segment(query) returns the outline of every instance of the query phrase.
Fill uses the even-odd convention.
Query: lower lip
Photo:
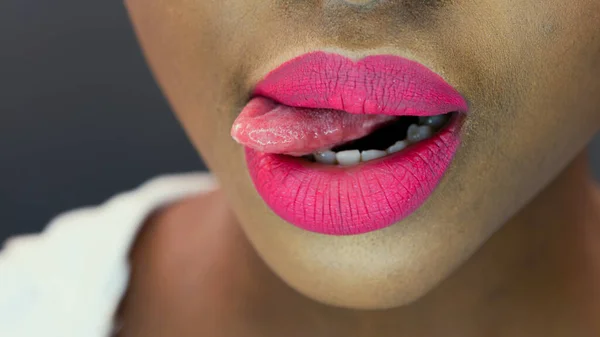
[[[361,234],[385,228],[406,218],[424,203],[438,185],[449,166],[460,143],[459,134],[463,119],[462,114],[456,114],[447,126],[430,138],[410,146],[403,150],[388,156],[354,166],[344,167],[309,162],[300,158],[275,154],[262,153],[249,148],[245,148],[247,165],[254,184],[258,192],[272,210],[279,216],[288,222],[304,230],[322,234],[339,236]]]

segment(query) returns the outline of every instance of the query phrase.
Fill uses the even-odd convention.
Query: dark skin
[[[151,67],[189,137],[221,184],[218,192],[182,201],[163,210],[148,220],[132,252],[133,275],[121,312],[124,324],[122,336],[600,336],[600,227],[598,193],[587,169],[584,147],[600,128],[600,2],[593,0],[560,1],[466,0],[445,1],[237,0],[209,1],[176,0],[128,0],[127,5]],[[303,232],[275,216],[257,194],[246,171],[242,149],[228,137],[231,124],[247,100],[254,84],[280,63],[306,51],[331,50],[354,58],[383,53],[412,58],[435,70],[468,99],[470,107],[458,153],[448,173],[429,200],[410,217],[384,230],[348,237],[332,237]]]
[[[267,267],[251,246],[228,207],[223,193],[219,191],[182,201],[158,212],[149,219],[132,252],[132,273],[130,286],[119,315],[124,324],[120,337],[139,336],[151,337],[168,336],[342,336],[359,337],[382,336],[509,336],[513,337],[554,336],[598,336],[600,329],[600,194],[589,175],[587,164],[583,154],[534,200],[508,223],[475,255],[437,288],[415,303],[398,308],[380,311],[352,310],[332,307],[312,300],[293,290]],[[548,209],[553,204],[563,206]],[[197,220],[201,214],[204,221]]]

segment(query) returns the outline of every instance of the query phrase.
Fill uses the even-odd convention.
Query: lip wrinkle
[[[330,186],[329,189],[327,189],[328,194],[326,200],[328,201],[328,205],[329,213],[327,213],[327,217],[332,217],[333,215],[331,202],[332,200],[331,192],[332,188]],[[333,221],[330,221],[330,223],[333,223]],[[325,213],[323,217],[324,219],[325,215]],[[324,223],[324,221],[320,222],[323,223]],[[326,198],[322,199],[325,200],[325,199]]]
[[[375,160],[348,167],[312,163],[299,158],[266,153],[246,146],[245,152],[249,173],[258,193],[272,210],[284,220],[304,230],[329,235],[354,235],[384,228],[403,220],[421,206],[432,194],[442,179],[460,144],[460,130],[464,117],[456,117],[431,138],[412,145],[401,151]],[[457,112],[456,116],[462,116],[468,111],[465,99],[438,75],[416,62],[390,55],[370,56],[356,62],[339,55],[318,52],[305,55],[285,63],[266,76],[257,86],[255,93],[285,105],[316,109],[341,110],[355,114],[370,114],[428,116]]]
[[[405,192],[404,195],[410,195],[410,192],[402,182],[400,177],[398,177],[395,175],[390,173],[389,175],[390,176],[397,182],[397,186],[398,186],[404,189]],[[390,171],[393,169],[389,164],[386,164]]]
[[[338,208],[339,222],[339,226],[342,227],[344,226],[344,215],[342,209],[341,197],[340,190],[340,185],[341,185],[339,180],[337,180],[337,192],[336,196]]]
[[[369,218],[369,221],[372,221],[371,215],[370,214],[366,207],[366,202],[360,181],[356,181],[356,184],[358,188],[361,198],[362,206],[364,210],[364,214]]]
[[[381,190],[382,192],[383,190],[383,196],[385,200],[388,205],[388,206],[391,210],[393,207],[386,193],[386,190],[381,183],[381,182],[377,176],[375,176],[375,180],[376,180]]]
[[[348,204],[349,217],[351,220],[352,221],[354,220],[353,215],[352,208],[352,204],[349,202],[351,201],[350,194],[350,189],[348,185],[349,179],[348,181],[347,179],[345,188],[346,192],[346,196]],[[357,211],[358,213],[358,210]]]
[[[317,202],[318,198],[317,197],[317,192],[318,188],[313,188],[313,196],[311,200],[312,200],[312,205],[313,213],[312,218],[315,222],[317,218],[317,209],[319,205]],[[319,176],[316,186],[321,186],[322,180],[321,176],[320,178]]]
[[[316,185],[313,183],[319,178],[317,177],[312,177],[307,187],[302,204],[307,206],[309,207],[302,207],[304,211],[304,216],[306,219],[307,215],[307,210],[310,206],[312,203],[313,212],[314,210],[314,200],[310,198],[309,197],[310,192],[314,189]],[[306,202],[308,197],[309,203]],[[315,217],[312,217],[313,221],[314,221]]]

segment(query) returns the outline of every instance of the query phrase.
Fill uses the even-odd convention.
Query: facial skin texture
[[[345,307],[365,309],[399,307],[418,300],[446,279],[578,155],[600,127],[600,2],[596,0],[397,0],[378,1],[294,0],[129,0],[128,5],[139,38],[157,79],[189,137],[218,180],[249,241],[269,267],[291,287],[319,302]],[[272,213],[255,191],[245,166],[243,149],[230,138],[230,128],[256,82],[281,63],[293,57],[316,50],[334,51],[357,59],[367,55],[394,54],[419,61],[441,75],[469,101],[470,111],[463,130],[462,144],[449,171],[430,199],[410,217],[384,230],[356,236],[334,237],[309,233],[291,226]]]

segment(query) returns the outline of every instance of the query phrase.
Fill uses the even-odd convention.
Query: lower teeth
[[[408,127],[406,139],[397,141],[385,150],[370,149],[361,151],[357,149],[347,150],[337,152],[330,150],[323,151],[314,153],[304,157],[308,160],[324,164],[332,165],[351,166],[359,163],[377,159],[401,151],[410,145],[429,138],[437,131],[446,124],[449,118],[449,114],[419,118],[419,124],[412,124]]]

